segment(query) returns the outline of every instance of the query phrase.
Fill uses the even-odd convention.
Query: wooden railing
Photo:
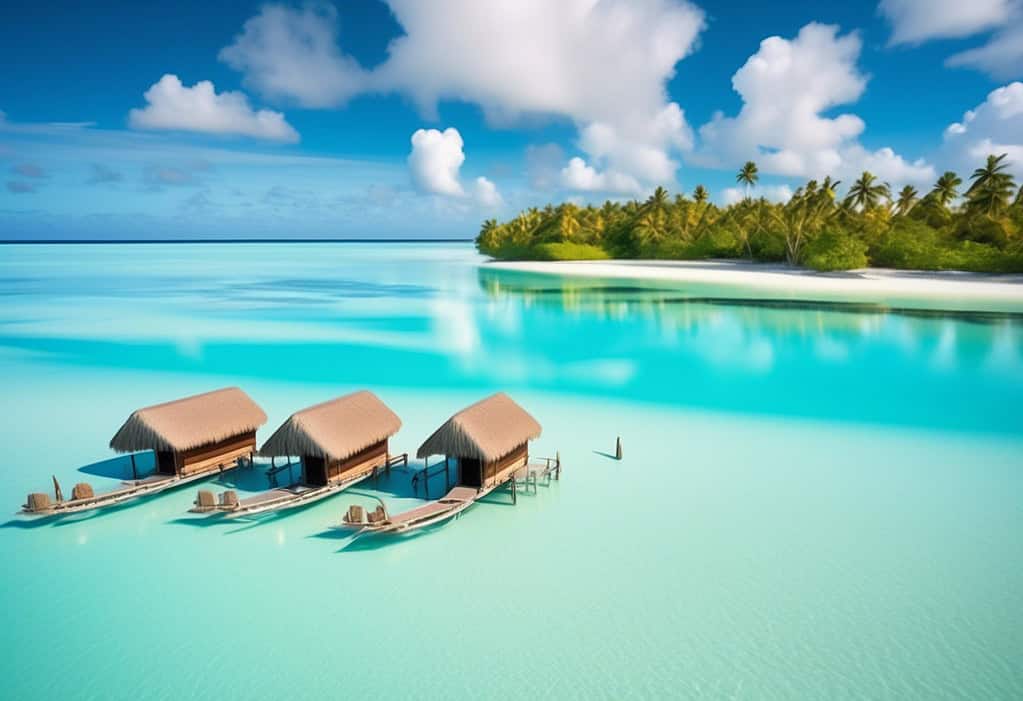
[[[560,480],[561,467],[560,455],[556,455],[556,457],[546,457],[532,456],[528,467],[541,467],[544,476],[553,474],[555,480]]]

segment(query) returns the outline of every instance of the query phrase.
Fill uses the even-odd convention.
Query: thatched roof
[[[435,454],[479,459],[488,462],[500,459],[522,444],[540,436],[541,426],[531,415],[504,393],[496,393],[466,408],[454,415],[423,443],[416,454],[420,459]]]
[[[391,436],[401,428],[401,420],[374,393],[364,390],[307,408],[293,414],[262,446],[260,454],[266,456],[313,456],[331,460],[343,460],[366,448]]]
[[[247,394],[237,387],[230,387],[136,410],[110,441],[110,447],[120,452],[130,452],[142,450],[170,450],[178,452],[221,441],[236,435],[254,431],[268,420],[266,414]]]

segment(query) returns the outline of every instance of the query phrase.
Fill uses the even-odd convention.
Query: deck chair
[[[27,502],[25,506],[26,510],[31,512],[35,512],[48,510],[51,506],[50,497],[45,493],[30,493],[27,498]]]
[[[364,508],[360,505],[354,504],[350,506],[345,518],[349,524],[360,524],[364,523]]]
[[[94,491],[90,484],[82,482],[75,485],[72,491],[72,499],[75,500],[91,499],[95,497]]]
[[[230,509],[235,509],[239,506],[239,501],[237,493],[235,490],[226,490],[221,494],[220,501],[220,506]]]
[[[379,523],[385,521],[387,517],[384,507],[378,505],[374,511],[367,514],[368,521],[372,524]]]
[[[194,504],[201,511],[212,510],[216,508],[216,500],[212,491],[206,490],[199,490]]]

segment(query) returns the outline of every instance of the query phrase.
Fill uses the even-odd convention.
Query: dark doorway
[[[304,481],[307,484],[315,486],[322,486],[327,484],[326,463],[323,458],[308,456],[302,458]]]
[[[157,472],[163,474],[176,474],[175,457],[173,451],[156,451]]]
[[[480,488],[482,485],[482,465],[480,460],[468,458],[459,458],[460,484],[464,486]]]

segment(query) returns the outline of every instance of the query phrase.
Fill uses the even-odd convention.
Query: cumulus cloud
[[[1023,5],[1019,5],[1014,15],[1012,22],[999,31],[983,46],[954,54],[946,60],[946,65],[957,67],[967,67],[982,71],[998,79],[1006,79],[1023,75]]]
[[[586,192],[603,192],[634,193],[641,191],[642,187],[637,179],[630,175],[613,170],[606,170],[601,172],[589,165],[581,157],[573,157],[561,172],[561,184],[568,189]]]
[[[418,129],[411,137],[411,150],[408,161],[411,176],[416,189],[423,193],[466,198],[468,194],[460,180],[460,169],[465,160],[462,137],[456,128],[450,127],[442,131],[435,129]],[[503,202],[494,183],[484,177],[478,177],[474,182],[471,194],[479,204],[489,207],[498,206]]]
[[[420,129],[413,133],[411,140],[412,149],[408,159],[410,170],[414,184],[421,192],[444,195],[463,196],[465,192],[459,180],[459,171],[465,159],[463,148],[463,141],[457,129],[450,127],[442,132],[435,129]]]
[[[692,51],[704,23],[703,12],[685,0],[565,0],[555,3],[542,0],[482,4],[473,0],[446,0],[430,3],[407,0],[386,0],[405,33],[390,44],[388,58],[380,66],[367,71],[338,48],[336,12],[319,6],[296,9],[270,4],[246,24],[242,34],[220,54],[225,62],[244,73],[246,83],[269,97],[293,99],[311,108],[337,105],[359,92],[396,92],[409,96],[426,116],[434,118],[439,100],[454,99],[480,104],[491,123],[507,124],[524,116],[539,115],[567,118],[579,128],[578,146],[603,187],[625,184],[633,192],[637,182],[656,183],[671,180],[678,166],[676,153],[691,146],[692,136],[680,107],[667,99],[666,85],[679,61]]]
[[[1023,75],[1023,0],[971,0],[967,3],[960,0],[881,0],[878,10],[892,25],[891,44],[917,44],[934,39],[967,37],[983,32],[995,30],[985,45],[954,54],[946,60],[946,65],[974,68],[1001,80]]]
[[[753,189],[750,194],[753,199],[762,197],[772,202],[786,202],[792,197],[793,191],[788,185],[762,185]],[[734,204],[741,201],[745,198],[746,194],[745,190],[737,187],[730,187],[724,189],[721,194],[721,202],[726,205]]]
[[[971,0],[967,2],[960,0],[881,0],[878,10],[892,25],[891,44],[917,43],[936,38],[961,38],[1000,25],[1007,21],[1012,11],[1014,0]]]
[[[496,185],[485,177],[481,176],[476,178],[474,186],[474,195],[477,201],[482,205],[486,207],[498,207],[503,204],[503,200],[497,189]]]
[[[325,3],[315,4],[309,3],[301,9],[269,4],[263,6],[259,14],[245,22],[243,29],[231,45],[221,50],[219,58],[235,70],[244,73],[246,84],[269,97],[294,99],[302,106],[316,108],[336,106],[367,87],[367,75],[353,58],[343,55],[338,46],[337,13],[333,6]]]
[[[830,175],[845,178],[868,168],[881,178],[902,182],[922,182],[934,177],[933,168],[922,161],[909,162],[888,148],[868,152],[857,140],[865,127],[863,120],[853,113],[830,115],[833,108],[857,101],[865,89],[867,80],[856,65],[861,49],[861,39],[854,33],[839,35],[837,26],[812,23],[803,27],[793,40],[775,36],[762,40],[760,47],[733,76],[732,85],[744,101],[738,116],[728,117],[719,113],[699,129],[703,148],[693,156],[693,162],[716,167],[733,167],[749,159],[755,160],[762,171],[786,176],[819,177]]]
[[[143,94],[148,105],[143,108],[132,109],[129,114],[129,124],[136,129],[176,130],[228,135],[241,135],[262,139],[286,142],[298,142],[298,133],[286,122],[283,114],[268,110],[253,111],[245,94],[238,92],[216,93],[214,85],[209,81],[201,81],[190,87],[184,86],[176,75],[166,74]]]
[[[962,173],[966,173],[979,165],[989,155],[1006,153],[1012,170],[1019,178],[1023,178],[1023,82],[1012,82],[989,93],[984,102],[965,113],[962,120],[947,126],[944,135],[943,146],[945,159]]]

